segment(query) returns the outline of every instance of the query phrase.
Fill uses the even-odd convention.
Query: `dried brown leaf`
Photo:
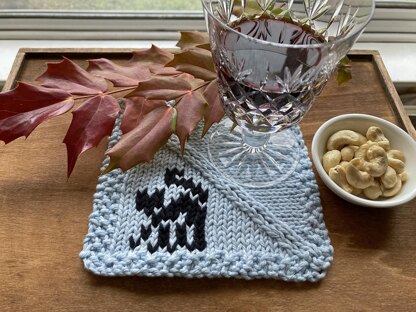
[[[176,46],[180,47],[182,49],[194,47],[196,46],[201,47],[209,47],[207,50],[210,50],[209,42],[209,38],[208,33],[204,32],[192,31],[183,31],[185,32],[181,32],[180,40],[177,42]]]
[[[178,70],[192,75],[197,78],[205,80],[212,80],[216,78],[216,75],[211,53],[209,51],[199,48],[191,48],[175,55],[173,60],[165,65],[173,68],[174,67]]]

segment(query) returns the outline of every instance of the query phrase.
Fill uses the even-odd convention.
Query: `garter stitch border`
[[[84,246],[80,256],[87,270],[99,275],[110,276],[127,276],[131,275],[202,277],[273,278],[289,281],[316,281],[323,278],[332,261],[333,250],[323,218],[318,189],[299,127],[292,130],[301,144],[302,156],[293,176],[281,185],[268,189],[243,189],[237,184],[223,180],[217,171],[206,158],[206,149],[199,138],[190,138],[184,157],[180,157],[177,139],[173,138],[156,156],[152,163],[138,166],[124,173],[119,170],[115,170],[104,176],[99,177],[87,234],[84,240]],[[109,147],[113,146],[120,137],[120,117],[110,138]],[[102,169],[110,162],[106,156]]]

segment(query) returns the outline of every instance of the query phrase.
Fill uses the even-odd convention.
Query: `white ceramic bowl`
[[[416,143],[407,133],[397,126],[383,119],[369,115],[359,114],[347,114],[335,117],[329,120],[322,125],[315,134],[312,143],[312,159],[319,175],[327,187],[340,197],[354,204],[368,207],[385,208],[397,206],[405,203],[416,197]],[[376,126],[380,127],[390,142],[391,148],[401,150],[405,156],[406,169],[408,173],[408,180],[404,183],[400,193],[390,198],[382,198],[375,200],[371,200],[353,195],[345,191],[329,178],[322,165],[322,159],[323,155],[326,151],[326,144],[328,139],[334,132],[345,129],[357,131],[365,135],[366,131],[371,126]]]

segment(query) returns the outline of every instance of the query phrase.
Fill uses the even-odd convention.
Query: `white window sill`
[[[145,48],[149,47],[152,43],[162,48],[171,48],[175,46],[176,41],[166,40],[158,40],[150,41],[142,40],[136,41],[100,40],[25,40],[0,40],[0,81],[6,80],[11,69],[12,65],[17,53],[20,48]]]

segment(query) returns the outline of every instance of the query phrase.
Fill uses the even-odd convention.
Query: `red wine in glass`
[[[222,93],[225,111],[232,120],[244,128],[267,133],[273,133],[298,123],[310,107],[314,96],[324,87],[328,75],[319,76],[318,65],[321,61],[321,50],[312,46],[324,42],[324,38],[309,27],[284,19],[271,18],[262,16],[252,19],[245,18],[229,25],[235,32],[228,30],[222,31],[220,35],[226,51],[216,59],[220,60],[216,65],[218,69],[219,86]],[[252,38],[261,40],[266,43],[254,47],[239,35],[238,32]],[[300,49],[292,47],[289,45],[304,45],[309,48]],[[284,44],[277,47],[273,43]]]

